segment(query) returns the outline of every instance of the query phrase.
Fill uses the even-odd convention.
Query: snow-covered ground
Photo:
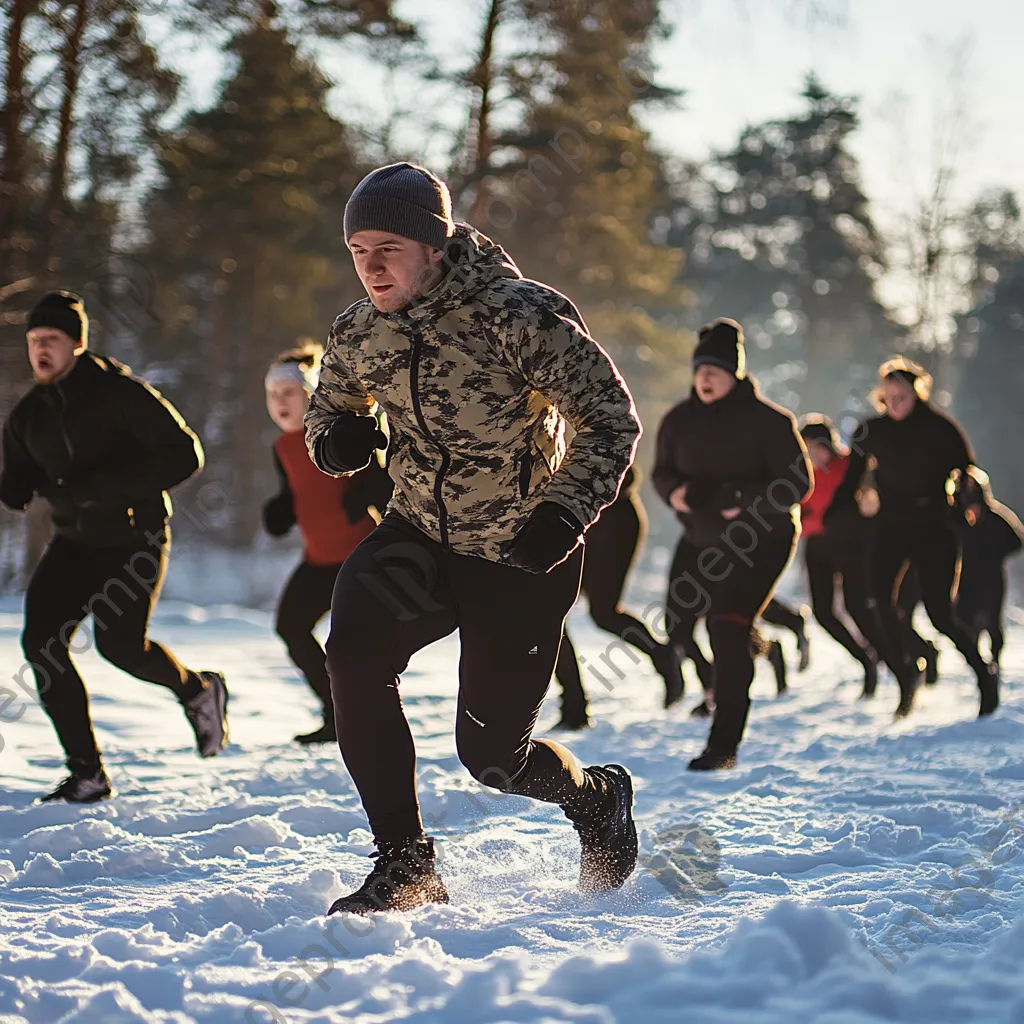
[[[635,772],[643,864],[621,893],[590,901],[576,894],[576,837],[556,809],[480,790],[459,766],[451,739],[457,642],[450,638],[417,656],[404,682],[405,703],[417,738],[422,806],[440,843],[452,905],[366,921],[323,917],[331,900],[360,881],[368,867],[366,823],[336,749],[300,750],[289,737],[314,725],[313,702],[290,666],[265,613],[167,603],[158,611],[152,631],[192,666],[225,668],[232,692],[230,749],[210,763],[193,755],[188,727],[166,693],[121,675],[89,651],[79,658],[117,798],[89,808],[32,804],[61,774],[57,746],[40,708],[0,693],[0,1022],[119,1022],[414,1021],[418,1024],[689,1022],[860,1024],[871,1022],[1021,1022],[1024,1009],[1024,626],[1013,626],[1004,660],[1004,705],[992,720],[976,722],[976,694],[961,659],[944,644],[941,680],[909,721],[894,725],[895,685],[886,679],[874,704],[858,703],[857,666],[815,629],[812,666],[777,700],[766,665],[759,666],[750,729],[735,772],[687,774],[684,763],[702,746],[707,724],[661,711],[659,682],[647,663],[629,669],[611,692],[591,679],[598,726],[569,743],[584,763],[622,761]],[[0,605],[0,684],[18,691],[20,606],[11,598]],[[610,642],[576,609],[570,627],[582,654],[595,663]],[[643,609],[656,593],[642,576],[631,604]],[[558,708],[552,699],[540,724],[553,724]]]

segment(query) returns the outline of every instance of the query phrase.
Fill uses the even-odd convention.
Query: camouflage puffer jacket
[[[388,468],[396,486],[390,507],[452,551],[498,561],[502,544],[510,539],[541,500],[557,501],[588,526],[615,497],[621,480],[632,459],[641,428],[629,391],[609,357],[587,332],[579,314],[563,294],[524,277],[502,248],[467,225],[459,225],[446,251],[447,275],[429,295],[397,313],[382,314],[365,298],[338,316],[329,335],[318,384],[305,419],[307,447],[316,462],[317,441],[341,411],[370,414],[376,401],[387,415],[390,435]],[[567,449],[566,420],[576,432]]]

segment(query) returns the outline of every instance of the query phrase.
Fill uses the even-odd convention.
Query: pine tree
[[[1024,222],[1017,197],[1008,190],[990,192],[982,196],[968,213],[964,227],[974,254],[973,306],[958,322],[958,353],[964,364],[954,396],[954,410],[968,432],[980,464],[990,473],[996,495],[1019,510],[1024,508],[1024,474],[1016,442],[1024,433],[1024,409],[1019,398],[1024,391]]]
[[[191,114],[177,130],[162,134],[159,159],[165,182],[152,196],[147,207],[153,234],[146,261],[162,282],[159,311],[165,327],[149,351],[171,369],[171,389],[188,417],[202,431],[210,460],[203,480],[220,482],[232,500],[228,542],[246,547],[258,531],[260,498],[271,484],[272,470],[267,448],[273,433],[265,411],[263,377],[272,357],[302,336],[323,337],[333,316],[358,294],[341,231],[343,206],[361,171],[347,130],[324,109],[329,83],[311,61],[301,58],[285,30],[263,17],[229,45],[238,65],[210,110]]]
[[[690,258],[688,280],[698,293],[698,318],[730,314],[745,324],[752,370],[778,368],[776,398],[837,415],[852,392],[862,392],[879,361],[895,344],[896,332],[874,294],[874,282],[884,269],[883,242],[873,223],[848,140],[858,124],[855,100],[830,94],[812,74],[801,94],[807,108],[797,116],[745,128],[735,148],[717,157],[705,171],[702,180],[683,183],[684,202],[676,212],[671,239],[684,246]],[[796,362],[806,365],[806,380],[797,386],[793,372]]]

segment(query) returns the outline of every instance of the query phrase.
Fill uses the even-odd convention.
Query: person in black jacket
[[[646,531],[646,516],[637,492],[638,477],[634,466],[627,470],[616,500],[602,511],[598,519],[586,532],[581,591],[587,598],[591,618],[597,626],[648,654],[665,684],[664,707],[669,708],[683,697],[683,682],[680,660],[671,644],[658,642],[641,620],[621,609],[620,604],[625,583]],[[557,727],[575,731],[590,725],[588,705],[575,650],[564,628],[554,674],[562,688],[562,715]],[[602,657],[602,664],[593,670],[600,680],[610,686],[606,677],[610,668],[617,672],[609,648]],[[639,660],[630,654],[634,665]]]
[[[170,502],[165,491],[196,473],[202,464],[202,447],[178,414],[160,395],[119,363],[87,352],[88,323],[82,300],[68,292],[48,293],[29,314],[27,329],[28,352],[36,384],[15,406],[4,426],[0,502],[14,510],[24,510],[37,493],[50,502],[55,535],[34,571],[26,593],[22,646],[34,675],[40,699],[65,751],[69,775],[45,800],[92,802],[112,795],[90,720],[87,693],[68,651],[80,622],[92,614],[96,647],[102,656],[132,676],[167,687],[182,705],[202,756],[215,756],[227,744],[227,691],[222,674],[187,670],[168,650],[147,638],[149,617],[160,590],[168,559]]]
[[[881,365],[879,400],[884,412],[861,423],[852,441],[848,470],[825,517],[826,524],[852,502],[869,465],[873,467],[875,498],[868,509],[860,502],[861,513],[874,511],[868,558],[869,587],[881,616],[887,650],[883,656],[898,679],[901,694],[896,716],[906,716],[913,707],[920,671],[908,643],[903,611],[899,603],[900,584],[909,566],[917,570],[925,608],[935,628],[951,640],[976,673],[980,696],[979,716],[993,713],[999,702],[996,666],[985,661],[968,629],[956,616],[952,606],[961,555],[946,492],[947,481],[954,472],[965,475],[974,458],[959,425],[928,402],[931,379],[919,365],[898,357]]]
[[[734,320],[719,319],[701,329],[693,358],[694,384],[692,395],[668,412],[659,429],[653,482],[659,493],[683,520],[686,532],[677,549],[670,574],[666,613],[672,639],[690,634],[693,620],[705,614],[713,652],[715,716],[705,751],[688,765],[692,771],[733,767],[750,706],[749,690],[754,670],[751,649],[751,630],[791,557],[798,532],[797,507],[811,489],[811,467],[793,415],[761,397],[755,384],[745,373],[742,330]]]
[[[965,624],[976,641],[983,631],[988,633],[993,663],[998,666],[1004,642],[1003,611],[1006,589],[1006,559],[1018,553],[1024,542],[1024,526],[1013,511],[993,497],[988,475],[979,467],[969,466],[966,476],[954,481],[956,506],[964,518],[957,520],[962,543],[962,564],[955,606],[956,615]]]

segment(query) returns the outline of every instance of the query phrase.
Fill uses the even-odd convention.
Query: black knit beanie
[[[446,184],[426,169],[406,162],[401,162],[379,168],[367,175],[357,186],[349,199],[344,212],[344,230],[346,243],[355,232],[370,230],[391,232],[438,249],[443,249],[447,240],[454,232],[451,197]]]
[[[736,321],[728,318],[718,318],[700,329],[698,333],[698,343],[693,354],[692,365],[695,371],[700,365],[709,364],[724,369],[740,379],[745,376],[745,355],[742,329]]]
[[[833,423],[828,416],[817,414],[810,414],[802,422],[800,428],[800,434],[806,444],[819,443],[824,445],[831,450],[834,454],[838,454],[839,446],[839,439]]]
[[[78,343],[88,343],[88,317],[85,311],[83,299],[69,291],[56,291],[45,294],[36,306],[30,311],[27,322],[26,331],[39,327],[48,327],[61,330]]]

